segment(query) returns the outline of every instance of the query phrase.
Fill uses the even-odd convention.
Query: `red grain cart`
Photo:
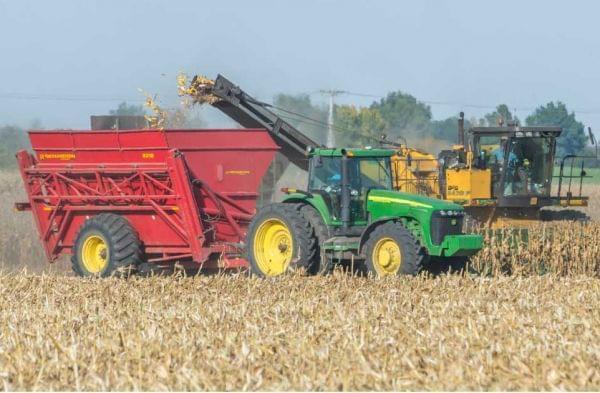
[[[142,130],[29,131],[34,156],[23,150],[16,154],[29,202],[15,204],[18,210],[32,210],[47,257],[52,263],[62,254],[72,254],[73,270],[82,275],[105,275],[146,262],[164,266],[176,262],[187,265],[223,268],[245,266],[243,245],[248,224],[254,214],[261,181],[278,148],[266,131],[259,129],[227,130]]]

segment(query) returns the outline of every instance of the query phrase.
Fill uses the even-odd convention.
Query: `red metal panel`
[[[30,136],[37,160],[25,152],[18,153],[18,160],[33,214],[48,257],[52,261],[61,253],[70,252],[78,229],[87,217],[104,212],[114,212],[125,216],[137,231],[150,259],[170,263],[183,258],[191,258],[199,263],[214,259],[215,255],[224,253],[222,259],[241,264],[239,244],[243,242],[248,223],[254,213],[258,189],[263,176],[278,148],[265,130],[213,130],[31,131]]]
[[[193,132],[174,130],[166,134],[169,145],[177,148],[184,153],[188,166],[193,177],[201,179],[216,193],[228,196],[242,207],[254,213],[259,186],[278,148],[265,130],[246,129],[242,130],[204,130],[209,139],[210,143],[204,143],[203,139]],[[206,204],[201,207],[210,208],[217,208],[209,199],[202,199]]]

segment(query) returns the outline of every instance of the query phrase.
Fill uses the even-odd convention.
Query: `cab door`
[[[337,156],[315,156],[311,158],[308,187],[309,192],[320,195],[325,203],[333,222],[339,222],[341,215],[341,194],[342,176],[341,157]]]

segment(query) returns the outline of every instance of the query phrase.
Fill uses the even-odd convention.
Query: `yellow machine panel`
[[[491,169],[476,169],[462,168],[460,169],[450,169],[446,170],[446,199],[465,204],[471,204],[472,199],[487,199],[491,198]]]
[[[435,157],[428,153],[415,149],[403,147],[398,150],[398,155],[392,157],[393,186],[396,190],[436,197],[439,197],[439,184],[438,180],[439,172],[439,165]]]

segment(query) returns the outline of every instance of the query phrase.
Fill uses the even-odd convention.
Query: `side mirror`
[[[407,157],[407,165],[408,167],[412,166],[412,158],[411,154],[408,154]]]

